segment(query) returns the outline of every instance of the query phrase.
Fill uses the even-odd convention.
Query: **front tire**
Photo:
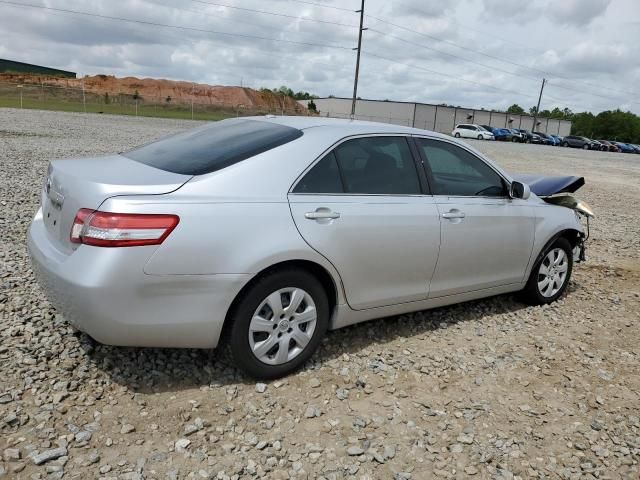
[[[229,342],[231,353],[235,364],[250,376],[259,379],[272,379],[284,376],[293,372],[302,366],[311,356],[319,345],[328,327],[329,321],[329,304],[327,295],[322,285],[314,276],[303,270],[297,269],[287,269],[273,272],[261,278],[244,293],[230,319],[231,323]]]
[[[548,304],[554,302],[563,294],[567,287],[572,273],[573,261],[573,252],[570,243],[564,238],[559,238],[547,247],[532,270],[528,281],[522,293],[522,297],[525,302],[532,305]]]
[[[477,139],[479,140],[483,140],[483,136],[482,135],[478,135]]]

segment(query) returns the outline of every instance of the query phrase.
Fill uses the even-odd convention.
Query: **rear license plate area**
[[[47,231],[49,231],[54,237],[58,238],[60,231],[61,210],[58,206],[53,204],[48,197],[45,196],[45,200],[43,203],[43,219],[45,223]]]

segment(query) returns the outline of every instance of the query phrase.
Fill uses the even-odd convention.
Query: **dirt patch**
[[[301,113],[307,110],[291,97],[281,96],[269,91],[258,91],[250,88],[233,86],[216,86],[174,80],[128,77],[121,78],[105,75],[89,76],[79,79],[44,76],[12,74],[0,74],[0,82],[41,86],[53,86],[80,90],[84,87],[86,92],[101,95],[108,94],[112,99],[116,99],[119,95],[133,95],[137,92],[142,101],[149,103],[170,103],[189,104],[193,102],[199,105],[212,105],[224,107],[243,108],[270,111],[284,111],[288,113]]]

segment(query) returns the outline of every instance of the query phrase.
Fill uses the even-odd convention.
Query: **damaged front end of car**
[[[545,202],[574,210],[576,216],[582,224],[584,219],[585,233],[579,235],[577,243],[574,249],[574,261],[579,262],[586,260],[586,256],[585,243],[588,239],[590,235],[590,218],[594,217],[595,215],[591,207],[585,202],[572,195],[575,192],[585,184],[584,177],[574,176],[549,176],[527,175],[515,175],[514,178],[518,181],[529,185],[531,192],[535,194]]]

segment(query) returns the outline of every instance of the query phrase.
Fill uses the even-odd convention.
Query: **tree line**
[[[629,111],[615,110],[609,110],[594,114],[590,112],[583,112],[575,113],[567,108],[561,109],[557,107],[552,110],[540,110],[539,116],[549,118],[568,120],[572,122],[571,134],[588,137],[594,139],[604,139],[640,144],[640,116]],[[507,109],[507,113],[518,114],[523,114],[527,113],[521,106],[515,104]],[[528,113],[532,115],[536,114],[536,106],[530,108]]]

